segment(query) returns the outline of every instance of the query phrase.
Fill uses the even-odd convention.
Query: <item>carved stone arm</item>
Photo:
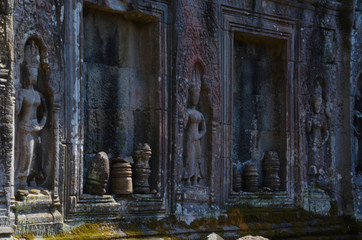
[[[354,110],[354,112],[353,117],[357,119],[362,119],[362,113],[360,111],[356,110]]]
[[[200,139],[205,135],[206,131],[206,124],[204,116],[202,114],[201,127],[199,134],[199,139]]]
[[[353,126],[354,133],[359,136],[361,136],[360,130],[359,132],[356,127],[357,126]]]
[[[20,112],[22,107],[23,99],[23,95],[21,94],[19,94],[18,90],[15,95],[15,112],[17,116]]]
[[[180,116],[182,117],[179,117],[178,122],[179,128],[179,132],[183,132],[187,125],[188,124],[189,116],[188,112],[186,111],[185,115],[184,117],[181,113]]]
[[[307,121],[307,132],[310,133],[312,129],[312,121],[310,117]]]
[[[326,143],[329,137],[329,132],[327,129],[325,132],[325,137],[324,137],[322,145]]]
[[[43,116],[39,124],[40,130],[43,129],[46,123],[47,119],[48,112],[46,102],[44,96],[40,93],[39,93],[41,97],[42,107],[43,105],[44,112]]]

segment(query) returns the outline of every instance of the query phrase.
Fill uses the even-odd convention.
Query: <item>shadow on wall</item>
[[[281,164],[280,169],[278,174],[281,180],[281,190],[285,190],[286,166],[286,152],[287,148],[286,137],[286,102],[287,98],[286,93],[286,78],[287,70],[286,47],[286,41],[282,40],[242,33],[236,33],[234,40],[234,60],[233,99],[233,112],[232,127],[233,131],[232,154],[232,160],[237,173],[241,173],[246,165],[250,164],[255,165],[256,171],[258,178],[258,188],[261,188],[262,180],[262,160],[264,152],[269,151],[274,151],[278,154]]]
[[[135,144],[141,142],[150,143],[152,149],[158,149],[158,119],[159,101],[158,91],[159,63],[158,23],[141,23],[125,20],[121,14],[112,13],[100,11],[86,6],[84,12],[84,80],[85,96],[84,100],[85,120],[84,177],[91,160],[96,153],[104,151],[110,156],[132,156]],[[157,151],[155,151],[150,162],[152,173],[156,176],[158,172],[158,160]],[[156,177],[151,177],[151,186],[156,188]]]

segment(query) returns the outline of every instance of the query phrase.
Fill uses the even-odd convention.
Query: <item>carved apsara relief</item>
[[[15,111],[18,118],[16,127],[17,133],[16,132],[15,169],[15,185],[21,188],[29,187],[30,181],[35,180],[42,181],[44,177],[43,170],[39,167],[43,164],[40,163],[39,145],[41,142],[41,138],[39,134],[46,124],[48,115],[46,102],[44,96],[36,89],[40,64],[40,55],[38,46],[33,40],[29,40],[25,45],[24,54],[24,61],[22,65],[22,79],[23,85],[16,93],[16,102]]]
[[[61,24],[63,20],[61,7],[64,1],[26,0],[20,0],[14,2],[14,15],[19,16],[14,19],[14,57],[15,65],[13,73],[14,77],[16,113],[15,120],[16,127],[15,132],[14,173],[15,189],[27,187],[41,187],[51,190],[58,181],[58,176],[54,173],[58,173],[61,131],[62,120],[60,119],[61,105],[61,92],[63,87],[62,53]],[[57,199],[57,187],[53,193]],[[34,59],[39,62],[35,65]]]
[[[192,84],[189,90],[189,105],[186,111],[185,125],[184,144],[184,160],[183,179],[185,186],[193,186],[199,184],[201,179],[205,177],[202,171],[200,163],[202,153],[201,144],[201,138],[203,138],[206,132],[206,124],[204,116],[201,112],[196,109],[200,99],[201,83],[202,71],[197,65],[193,70]]]
[[[185,193],[182,201],[187,201],[196,198],[200,200],[206,196],[202,191],[209,191],[208,195],[212,203],[215,199],[216,182],[220,180],[218,174],[223,175],[216,169],[221,162],[220,160],[221,150],[219,147],[220,138],[220,112],[221,108],[220,87],[219,64],[217,56],[218,55],[217,32],[214,27],[217,25],[215,14],[217,4],[210,2],[192,2],[182,0],[177,3],[178,10],[175,17],[180,20],[177,21],[176,28],[180,29],[177,36],[180,40],[177,47],[178,55],[176,62],[177,81],[176,90],[176,111],[178,122],[176,128],[177,130],[175,150],[175,174],[176,187],[174,190],[180,197],[179,193]],[[186,146],[187,138],[186,124],[189,118],[190,106],[194,78],[194,74],[196,66],[202,67],[202,76],[199,84],[199,102],[194,109],[202,115],[204,120],[194,124],[199,124],[199,134],[203,135],[200,140],[200,154],[197,153],[198,146],[189,152],[195,150],[194,157],[190,157]],[[184,170],[192,168],[194,173],[190,175]],[[203,125],[204,122],[206,130],[204,134],[201,129]],[[191,158],[195,163],[190,165],[188,163]],[[193,188],[182,189],[183,187],[191,185]],[[200,161],[196,159],[200,155]],[[194,93],[198,91],[194,89]]]
[[[323,97],[323,92],[322,79],[318,78],[315,82],[314,91],[311,99],[310,106],[312,111],[308,119],[307,124],[307,131],[309,143],[308,145],[309,153],[309,161],[307,173],[310,176],[312,183],[321,183],[329,175],[329,171],[325,165],[325,152],[326,144],[329,138],[329,128],[327,118],[325,111],[325,100]]]

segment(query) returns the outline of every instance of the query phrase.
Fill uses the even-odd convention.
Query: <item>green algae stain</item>
[[[111,239],[120,238],[120,235],[115,233],[115,230],[117,227],[111,224],[103,223],[87,223],[75,228],[69,232],[64,232],[57,234],[54,236],[44,236],[44,239],[50,240],[71,239],[69,240],[82,239]]]
[[[22,239],[31,240],[35,239],[36,236],[32,233],[27,233],[28,232],[20,234],[12,236],[17,239]]]
[[[143,234],[139,228],[139,225],[136,223],[129,223],[131,224],[127,224],[125,228],[121,230],[123,231],[128,235],[126,236],[130,236],[132,237],[128,239],[132,239],[133,236],[141,236]]]
[[[238,227],[242,230],[244,231],[248,231],[249,229],[249,227],[245,222],[242,212],[240,208],[231,208],[233,209],[229,209],[228,214],[228,219],[230,224]]]
[[[261,235],[273,239],[277,239],[280,237],[292,238],[303,237],[316,233],[322,233],[330,236],[347,233],[347,227],[342,223],[348,223],[348,218],[345,222],[340,217],[325,217],[312,214],[301,209],[295,208],[286,209],[284,208],[253,208],[246,206],[235,206],[228,209],[224,215],[217,217],[207,217],[196,220],[189,224],[179,220],[173,216],[159,220],[145,220],[141,222],[125,223],[119,226],[103,223],[87,223],[80,226],[67,233],[61,233],[54,236],[44,236],[45,239],[52,239],[56,240],[61,239],[121,239],[121,235],[117,238],[116,234],[120,229],[129,237],[124,239],[139,239],[147,235],[150,239],[192,239],[204,232],[217,232],[220,236],[232,226],[233,231],[241,237],[247,234],[254,235]],[[336,227],[330,228],[327,226],[341,226],[340,228]]]

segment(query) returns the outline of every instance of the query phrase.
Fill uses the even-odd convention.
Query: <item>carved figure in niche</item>
[[[186,122],[184,148],[184,159],[183,180],[186,186],[197,185],[203,177],[203,176],[200,164],[201,156],[201,138],[205,135],[206,131],[206,125],[205,120],[203,114],[195,109],[199,101],[201,86],[201,78],[200,81],[196,81],[194,83],[191,87],[189,93],[190,107],[186,111]],[[194,76],[194,80],[196,80],[195,77],[199,78],[200,76]]]
[[[29,176],[34,176],[40,181],[44,176],[41,169],[39,169],[39,161],[36,150],[41,140],[39,134],[39,133],[45,126],[47,119],[47,109],[45,99],[43,96],[36,88],[40,63],[40,58],[38,46],[36,44],[33,40],[28,40],[25,46],[24,53],[24,61],[22,65],[22,77],[23,87],[18,90],[16,94],[16,100],[15,109],[18,119],[16,128],[17,132],[17,137],[15,171],[15,184],[20,188],[26,188],[31,180]]]
[[[361,174],[362,170],[362,137],[361,133],[362,129],[362,106],[361,91],[360,86],[357,90],[355,97],[355,101],[353,115],[353,125],[355,140],[355,155],[357,159],[356,160],[356,172]]]
[[[309,164],[308,175],[312,176],[313,180],[319,180],[325,177],[326,173],[324,170],[324,146],[327,141],[329,137],[329,133],[328,128],[326,116],[322,111],[323,106],[322,87],[318,81],[312,97],[311,107],[313,112],[309,118],[307,124],[307,128],[309,139]]]

